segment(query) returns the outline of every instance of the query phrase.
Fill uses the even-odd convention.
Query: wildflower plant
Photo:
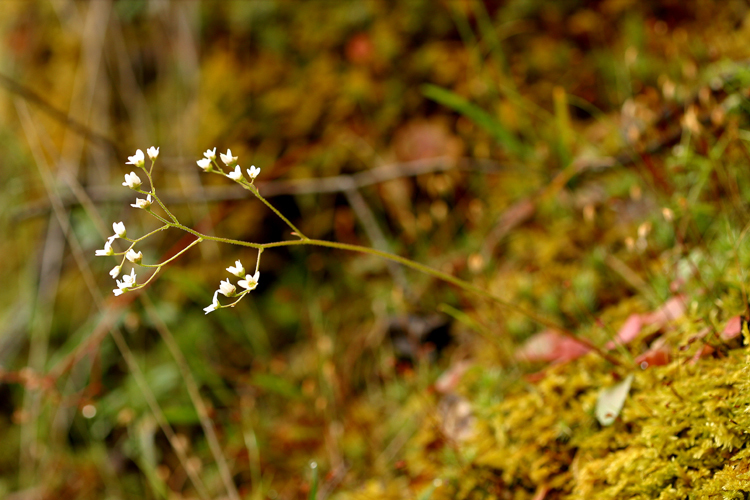
[[[234,306],[258,285],[260,277],[260,257],[266,246],[282,246],[284,242],[268,245],[257,244],[204,235],[182,224],[173,213],[169,210],[158,196],[153,182],[152,173],[159,154],[159,148],[149,147],[145,156],[139,148],[133,156],[129,156],[127,164],[140,169],[147,179],[148,189],[144,188],[144,184],[140,176],[135,171],[125,174],[122,185],[145,197],[136,199],[130,206],[143,210],[162,223],[160,227],[138,238],[128,238],[124,222],[117,222],[113,224],[114,235],[107,238],[103,249],[96,250],[95,256],[115,256],[121,260],[110,272],[110,276],[116,281],[116,286],[113,290],[114,295],[118,296],[126,292],[143,288],[156,276],[163,266],[174,260],[191,248],[205,240],[213,240],[257,248],[257,259],[254,273],[250,274],[238,259],[234,265],[227,268],[228,272],[239,279],[236,285],[231,282],[229,278],[221,282],[213,297],[211,304],[204,309],[206,314],[221,308]],[[258,192],[253,183],[261,169],[254,166],[247,170],[248,178],[244,176],[241,166],[237,164],[238,157],[232,155],[231,150],[219,155],[222,163],[231,170],[227,172],[217,161],[216,148],[205,152],[203,158],[196,162],[204,172],[222,175],[239,184],[250,191],[274,211],[294,232],[302,241],[308,241],[297,228],[266,201]],[[136,250],[136,246],[152,235],[169,228],[181,229],[196,236],[196,239],[175,255],[164,261],[154,264],[144,263],[142,251]],[[153,273],[144,281],[138,284],[135,266],[119,280],[118,279],[126,262],[148,269],[153,269]],[[128,242],[129,246],[124,251],[116,252],[113,247],[113,242],[118,239]],[[219,294],[234,300],[227,304],[221,304],[218,299]],[[162,209],[163,215],[153,211],[153,203]],[[150,161],[150,165],[146,167],[146,155]]]
[[[212,241],[252,248],[257,251],[255,269],[251,273],[239,260],[225,269],[231,276],[221,281],[214,293],[211,303],[203,309],[206,314],[224,308],[233,307],[258,286],[260,277],[260,259],[265,249],[285,246],[312,245],[375,255],[398,263],[429,275],[486,298],[507,309],[519,312],[541,325],[555,330],[594,351],[615,365],[621,364],[618,360],[589,341],[558,325],[459,278],[400,256],[368,247],[308,238],[290,221],[261,195],[254,183],[262,170],[254,165],[244,171],[229,148],[217,157],[216,148],[207,150],[196,163],[202,171],[222,176],[240,185],[275,213],[291,231],[295,239],[264,243],[256,243],[203,234],[181,223],[160,198],[153,183],[152,173],[159,154],[159,148],[150,147],[145,155],[139,148],[126,164],[139,168],[145,176],[148,190],[135,170],[127,174],[122,185],[145,197],[136,199],[131,206],[144,211],[162,223],[160,227],[138,238],[129,238],[123,222],[113,223],[114,236],[108,237],[103,249],[95,251],[97,256],[115,256],[121,260],[109,273],[118,286],[112,291],[116,296],[142,288],[151,282],[163,267],[203,241]],[[145,262],[142,252],[134,247],[158,232],[171,228],[179,229],[195,236],[195,240],[173,256],[161,262],[152,264]],[[121,280],[117,280],[126,262],[154,271],[145,281],[138,283],[134,266]],[[129,243],[128,248],[120,252],[115,252],[112,243],[118,239]],[[232,300],[222,305],[219,295]],[[146,155],[151,162],[146,168]],[[161,214],[153,210],[159,206]],[[235,284],[231,278],[239,278]]]

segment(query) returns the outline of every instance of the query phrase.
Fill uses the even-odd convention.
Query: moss
[[[724,356],[691,363],[689,356],[681,357],[670,364],[637,373],[626,405],[617,421],[610,427],[601,427],[592,415],[598,391],[616,381],[601,360],[592,355],[568,364],[549,368],[546,377],[536,385],[510,395],[479,418],[474,439],[466,446],[473,449],[475,456],[470,465],[471,475],[484,478],[480,488],[487,490],[489,485],[502,485],[505,498],[530,498],[542,485],[564,499],[660,498],[743,498],[750,485],[750,376],[750,357],[744,349],[735,349]],[[443,488],[446,498],[470,498],[464,479],[460,488]]]
[[[475,416],[472,436],[461,442],[451,442],[440,430],[434,416],[429,418],[405,447],[399,477],[410,476],[411,492],[423,491],[433,478],[441,478],[441,485],[430,492],[430,499],[621,499],[745,498],[750,485],[750,351],[746,348],[727,349],[714,357],[693,358],[703,345],[693,339],[702,319],[685,317],[659,338],[670,345],[676,358],[670,364],[637,371],[623,410],[612,426],[602,427],[593,415],[599,391],[619,381],[625,373],[615,374],[609,364],[592,354],[566,364],[547,367],[544,378],[535,383],[511,385],[500,402],[474,407]],[[472,401],[492,400],[472,392],[470,375],[463,390]],[[385,493],[368,498],[396,498]],[[487,383],[476,384],[483,391],[489,390]]]

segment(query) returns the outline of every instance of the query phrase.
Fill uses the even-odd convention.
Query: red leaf
[[[741,328],[742,324],[741,320],[741,316],[738,315],[730,318],[721,334],[721,338],[724,340],[730,340],[740,335],[741,333]]]
[[[668,364],[671,358],[669,348],[665,345],[660,345],[650,349],[637,357],[635,360],[636,364],[644,370],[652,366],[662,366]]]
[[[677,295],[664,303],[660,308],[653,312],[642,317],[644,325],[656,324],[660,327],[665,325],[670,322],[683,316],[685,312],[685,295]]]
[[[516,354],[519,359],[532,362],[537,361],[546,361],[565,362],[579,357],[588,352],[589,348],[573,339],[553,330],[546,330],[536,334],[526,341]]]
[[[618,342],[622,344],[626,344],[637,338],[641,331],[643,324],[643,318],[641,314],[634,313],[629,316],[618,332],[616,337]],[[606,346],[607,349],[613,349],[616,345],[614,341],[609,341]]]

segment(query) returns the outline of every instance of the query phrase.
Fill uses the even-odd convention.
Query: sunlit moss
[[[703,345],[699,342],[688,343],[689,328],[671,332],[670,342],[681,356],[670,364],[636,372],[630,395],[620,416],[612,426],[602,427],[593,416],[598,391],[617,381],[612,369],[596,356],[590,355],[568,364],[550,367],[541,382],[512,390],[500,403],[484,408],[475,407],[477,416],[473,437],[453,450],[454,460],[441,459],[436,451],[442,438],[433,426],[425,425],[412,442],[407,458],[407,469],[446,478],[441,487],[435,489],[431,498],[530,498],[543,489],[547,489],[549,498],[587,499],[591,498],[618,499],[742,498],[750,485],[750,357],[745,347],[736,348],[716,357],[704,357],[692,363],[692,357]],[[680,325],[692,324],[686,319]]]

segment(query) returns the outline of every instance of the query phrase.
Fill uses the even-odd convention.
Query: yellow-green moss
[[[615,382],[602,361],[592,354],[569,364],[549,368],[546,377],[538,383],[507,397],[478,418],[474,438],[464,446],[474,458],[443,487],[436,489],[434,498],[472,498],[466,487],[490,495],[483,498],[530,498],[541,488],[548,488],[552,498],[588,499],[647,498],[671,499],[694,498],[741,498],[750,487],[750,367],[750,358],[745,349],[735,349],[718,358],[703,358],[692,364],[688,353],[670,364],[638,372],[620,418],[610,427],[601,427],[593,416],[598,390]],[[502,494],[490,493],[499,487]]]
[[[750,350],[744,347],[725,348],[720,355],[692,359],[704,343],[695,340],[696,325],[704,324],[694,316],[673,323],[662,337],[669,343],[676,358],[669,364],[638,371],[622,412],[613,425],[603,428],[593,415],[599,391],[619,381],[626,372],[613,373],[611,365],[591,354],[567,364],[548,367],[544,378],[536,383],[518,384],[497,403],[483,407],[475,403],[472,437],[461,442],[453,441],[441,431],[437,416],[428,417],[403,450],[399,474],[402,487],[407,476],[409,487],[396,494],[391,480],[384,478],[378,487],[368,485],[366,498],[412,498],[417,491],[431,500],[466,499],[643,499],[744,499],[750,487]],[[465,391],[467,399],[477,402],[477,394],[471,394],[470,380]],[[439,487],[431,481],[440,478]],[[345,494],[343,498],[361,498]]]

